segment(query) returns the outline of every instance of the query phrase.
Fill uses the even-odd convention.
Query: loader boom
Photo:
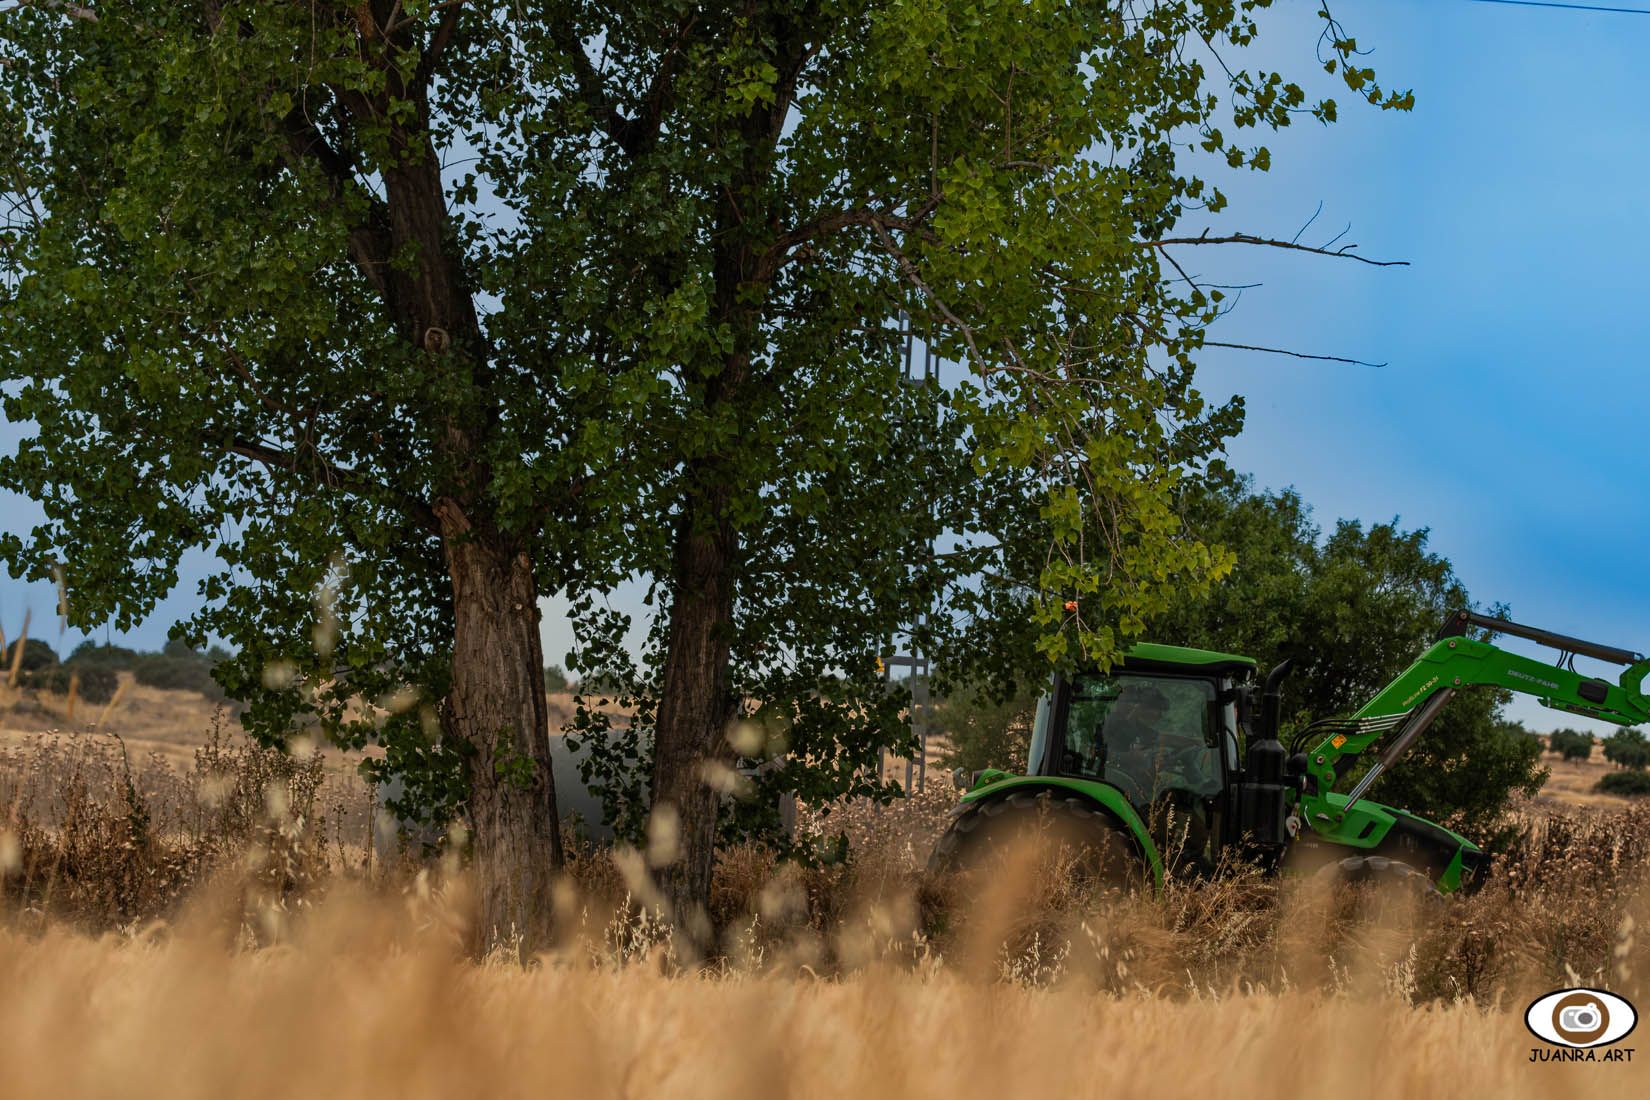
[[[1340,820],[1364,794],[1376,778],[1418,738],[1457,689],[1490,686],[1537,697],[1543,705],[1624,726],[1650,722],[1650,701],[1643,689],[1650,662],[1644,655],[1468,612],[1456,612],[1447,621],[1437,640],[1408,668],[1348,718],[1309,728],[1307,734],[1321,733],[1321,738],[1308,752],[1300,802],[1305,818],[1315,826]],[[1513,653],[1464,635],[1471,625],[1532,640],[1561,650],[1556,665]],[[1336,782],[1356,758],[1387,734],[1395,734],[1386,750],[1344,800],[1327,798]],[[1577,654],[1626,666],[1616,683],[1578,673],[1571,662]]]

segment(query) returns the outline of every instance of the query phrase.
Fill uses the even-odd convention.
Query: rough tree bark
[[[472,530],[457,506],[445,500],[438,505],[452,587],[454,618],[452,686],[444,717],[447,732],[467,747],[472,865],[479,893],[477,931],[481,946],[518,939],[527,949],[543,943],[549,932],[550,888],[562,856],[548,738],[548,724],[536,589],[530,556],[493,535]]]
[[[726,491],[710,491],[689,501],[676,536],[673,603],[656,729],[652,784],[652,811],[677,827],[675,859],[661,869],[659,887],[676,925],[695,943],[703,943],[710,932],[705,915],[713,871],[719,793],[706,771],[732,759],[725,732],[737,706],[729,688],[729,665],[738,535],[727,515]]]

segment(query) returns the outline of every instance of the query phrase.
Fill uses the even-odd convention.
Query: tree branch
[[[1376,267],[1409,266],[1409,261],[1382,261],[1367,258],[1354,253],[1355,245],[1347,245],[1338,249],[1320,248],[1282,239],[1264,238],[1241,233],[1218,237],[1211,237],[1206,230],[1202,236],[1185,238],[1170,238],[1140,242],[1141,247],[1162,249],[1168,246],[1195,245],[1242,244],[1298,251],[1335,258],[1345,258]]]
[[[1274,347],[1208,340],[1199,340],[1199,347],[1220,347],[1238,350],[1248,350],[1309,360],[1336,362],[1378,368],[1385,367],[1386,363],[1375,363],[1347,357],[1305,353]],[[1167,335],[1132,312],[1125,312],[1120,315],[1157,340],[1165,342],[1169,339]]]
[[[1328,355],[1304,353],[1282,348],[1217,341],[1204,340],[1201,346],[1254,351],[1309,360],[1326,361],[1378,368],[1384,368],[1387,364],[1359,360],[1354,358]]]
[[[918,232],[924,222],[937,208],[939,201],[937,197],[929,200],[907,217],[896,217],[890,211],[859,208],[830,212],[780,235],[759,259],[757,267],[758,277],[770,277],[783,267],[791,252],[803,244],[852,226],[892,229],[907,233]]]
[[[462,12],[463,0],[452,0],[443,13],[442,18],[420,60],[411,82],[411,90],[420,94],[426,89],[444,52],[455,34]]]
[[[571,67],[579,95],[600,121],[604,133],[628,153],[632,152],[632,123],[619,112],[616,105],[609,98],[603,77],[592,62],[571,23],[565,20],[552,20],[552,39],[565,55]]]
[[[682,46],[698,20],[698,11],[691,11],[677,25],[675,38],[665,51],[641,101],[636,119],[626,118],[609,96],[603,76],[591,60],[572,25],[565,20],[553,20],[552,39],[571,65],[580,98],[592,109],[606,134],[628,155],[634,157],[646,152],[656,138],[664,116]]]
[[[229,453],[253,460],[267,467],[307,477],[317,485],[329,489],[342,489],[361,497],[391,500],[403,514],[430,532],[440,534],[441,528],[435,512],[429,503],[413,495],[399,492],[377,482],[356,470],[333,465],[311,451],[312,461],[306,463],[296,454],[259,442],[237,437],[227,447]]]
[[[284,153],[289,167],[295,169],[303,162],[318,167],[329,186],[329,196],[334,203],[341,200],[348,188],[360,185],[354,174],[354,159],[335,150],[301,107],[294,107],[283,121],[286,139]],[[388,212],[380,198],[363,188],[368,200],[366,220],[350,229],[349,248],[352,261],[365,279],[393,314],[392,292],[386,274],[391,249]]]
[[[96,24],[99,20],[95,11],[89,7],[66,0],[17,0],[11,8],[0,9],[0,16],[30,6],[62,12],[72,19]]]

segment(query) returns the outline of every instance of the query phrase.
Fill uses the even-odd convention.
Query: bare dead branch
[[[1202,346],[1254,351],[1309,360],[1325,361],[1377,368],[1382,368],[1388,364],[1365,361],[1348,357],[1329,355],[1304,353],[1283,348],[1227,342],[1204,340]]]
[[[1378,267],[1409,266],[1409,261],[1381,261],[1355,254],[1356,245],[1347,245],[1337,249],[1315,247],[1281,239],[1260,237],[1241,233],[1218,237],[1209,236],[1206,230],[1203,235],[1197,237],[1171,238],[1140,242],[1141,246],[1160,249],[1173,246],[1240,244],[1298,251],[1335,258],[1343,258]]]

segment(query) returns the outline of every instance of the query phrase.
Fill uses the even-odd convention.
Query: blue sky
[[[1333,6],[1387,86],[1414,86],[1418,104],[1411,114],[1361,110],[1341,94],[1341,122],[1326,129],[1308,123],[1272,141],[1275,169],[1230,187],[1235,227],[1288,237],[1324,203],[1304,242],[1323,241],[1345,227],[1367,256],[1409,260],[1411,267],[1382,269],[1310,257],[1235,255],[1232,249],[1198,267],[1233,282],[1263,281],[1222,324],[1220,338],[1386,362],[1378,369],[1215,351],[1205,356],[1200,380],[1210,395],[1241,392],[1248,398],[1248,427],[1232,448],[1233,464],[1269,486],[1295,485],[1326,524],[1339,515],[1425,526],[1480,602],[1505,601],[1517,619],[1634,649],[1650,649],[1650,579],[1642,571],[1650,525],[1644,446],[1650,377],[1642,362],[1650,328],[1639,264],[1650,242],[1650,221],[1637,198],[1650,167],[1641,76],[1650,16],[1593,14],[1443,0],[1342,0]],[[1268,39],[1267,60],[1281,62],[1315,35],[1314,2],[1284,3],[1289,26]],[[1570,720],[1522,701],[1513,714],[1542,729]]]
[[[1244,248],[1184,250],[1184,264],[1221,282],[1261,282],[1220,325],[1215,338],[1385,362],[1380,369],[1211,350],[1203,358],[1200,383],[1210,396],[1246,395],[1249,425],[1231,449],[1233,464],[1269,487],[1296,486],[1326,525],[1341,516],[1427,527],[1480,602],[1506,601],[1520,620],[1634,649],[1650,649],[1650,580],[1640,572],[1650,528],[1644,417],[1650,412],[1650,373],[1641,364],[1650,332],[1640,263],[1650,252],[1650,220],[1641,198],[1650,169],[1641,69],[1650,34],[1650,16],[1595,14],[1449,0],[1336,0],[1335,13],[1366,48],[1385,86],[1415,87],[1418,105],[1410,115],[1360,109],[1340,86],[1341,122],[1326,129],[1309,120],[1272,139],[1273,171],[1223,181],[1234,210],[1214,227],[1289,238],[1324,204],[1302,242],[1319,243],[1344,229],[1367,256],[1410,260],[1410,268],[1386,268]],[[1314,76],[1313,89],[1334,95],[1338,86],[1313,68],[1316,0],[1280,0],[1255,61]],[[53,591],[0,578],[0,621],[12,632],[30,607],[40,635],[55,635]],[[190,603],[189,582],[129,639],[153,647]],[[31,502],[0,493],[0,526],[26,530],[39,516]],[[545,620],[551,659],[567,651],[566,629],[553,606]],[[1541,730],[1569,720],[1522,703],[1513,713]],[[18,429],[0,424],[0,446],[10,446]]]

